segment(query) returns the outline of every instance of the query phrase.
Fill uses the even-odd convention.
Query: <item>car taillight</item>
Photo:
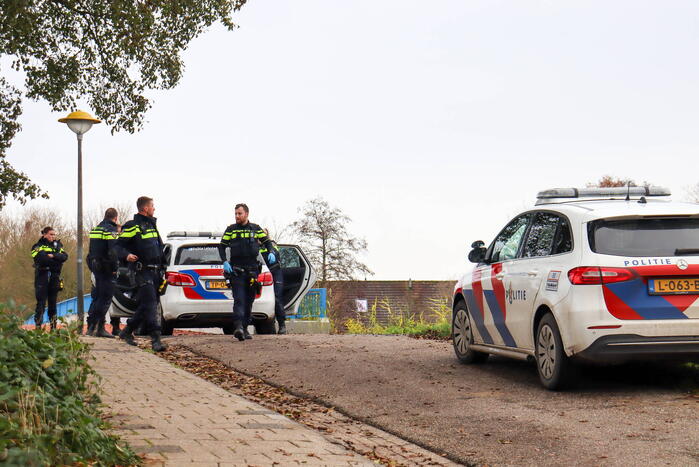
[[[169,285],[175,286],[194,287],[196,286],[194,279],[189,275],[176,272],[166,272],[166,279]]]
[[[575,285],[595,285],[627,281],[635,279],[639,276],[632,269],[611,267],[577,267],[572,269],[568,273],[568,277],[571,283]]]
[[[272,274],[269,272],[265,272],[260,274],[259,273],[257,280],[262,286],[268,286],[273,285],[274,282]]]

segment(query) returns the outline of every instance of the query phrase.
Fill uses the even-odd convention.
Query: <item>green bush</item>
[[[446,300],[432,300],[433,303],[428,312],[431,319],[426,320],[423,313],[407,316],[401,312],[394,312],[389,301],[385,299],[378,303],[374,302],[365,316],[348,319],[345,323],[345,328],[349,334],[357,334],[404,335],[437,339],[448,339],[451,335],[451,311]],[[379,322],[377,315],[379,305],[386,311],[388,324],[385,325]]]
[[[108,433],[106,424],[100,417],[97,376],[87,363],[88,346],[79,340],[76,326],[52,332],[21,330],[21,320],[9,312],[10,305],[3,305],[0,315],[0,463],[7,465],[37,466],[86,464],[103,466],[126,465],[137,465],[141,460],[125,445],[120,446],[118,438]]]

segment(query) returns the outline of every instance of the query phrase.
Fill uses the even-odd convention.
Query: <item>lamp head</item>
[[[79,136],[89,131],[93,124],[101,123],[100,120],[93,117],[88,113],[80,110],[72,112],[66,117],[57,120],[62,123],[66,123],[71,130]]]

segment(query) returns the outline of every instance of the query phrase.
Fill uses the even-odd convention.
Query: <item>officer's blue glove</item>
[[[268,255],[268,262],[270,265],[276,263],[277,257],[276,259],[276,255],[272,252],[271,251]]]
[[[233,269],[229,262],[227,261],[226,260],[223,264],[223,268],[226,273],[231,274],[233,273]]]

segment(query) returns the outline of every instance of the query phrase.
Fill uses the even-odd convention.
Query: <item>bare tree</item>
[[[633,187],[637,186],[636,182],[631,179],[624,179],[616,177],[609,175],[603,175],[599,181],[586,184],[589,187],[598,187],[602,188],[631,186]]]
[[[363,263],[356,258],[358,254],[367,251],[367,244],[366,240],[354,237],[348,232],[347,226],[352,220],[338,208],[332,207],[321,196],[307,202],[304,207],[299,209],[303,217],[292,224],[295,234],[313,266],[320,274],[321,283],[330,280],[353,280],[358,275],[373,275],[372,271]]]
[[[587,187],[598,187],[602,188],[617,187],[624,187],[628,186],[635,187],[648,187],[652,186],[652,182],[644,181],[642,183],[638,183],[632,179],[626,179],[622,178],[614,177],[610,175],[604,175],[599,180],[595,182],[587,183]]]

